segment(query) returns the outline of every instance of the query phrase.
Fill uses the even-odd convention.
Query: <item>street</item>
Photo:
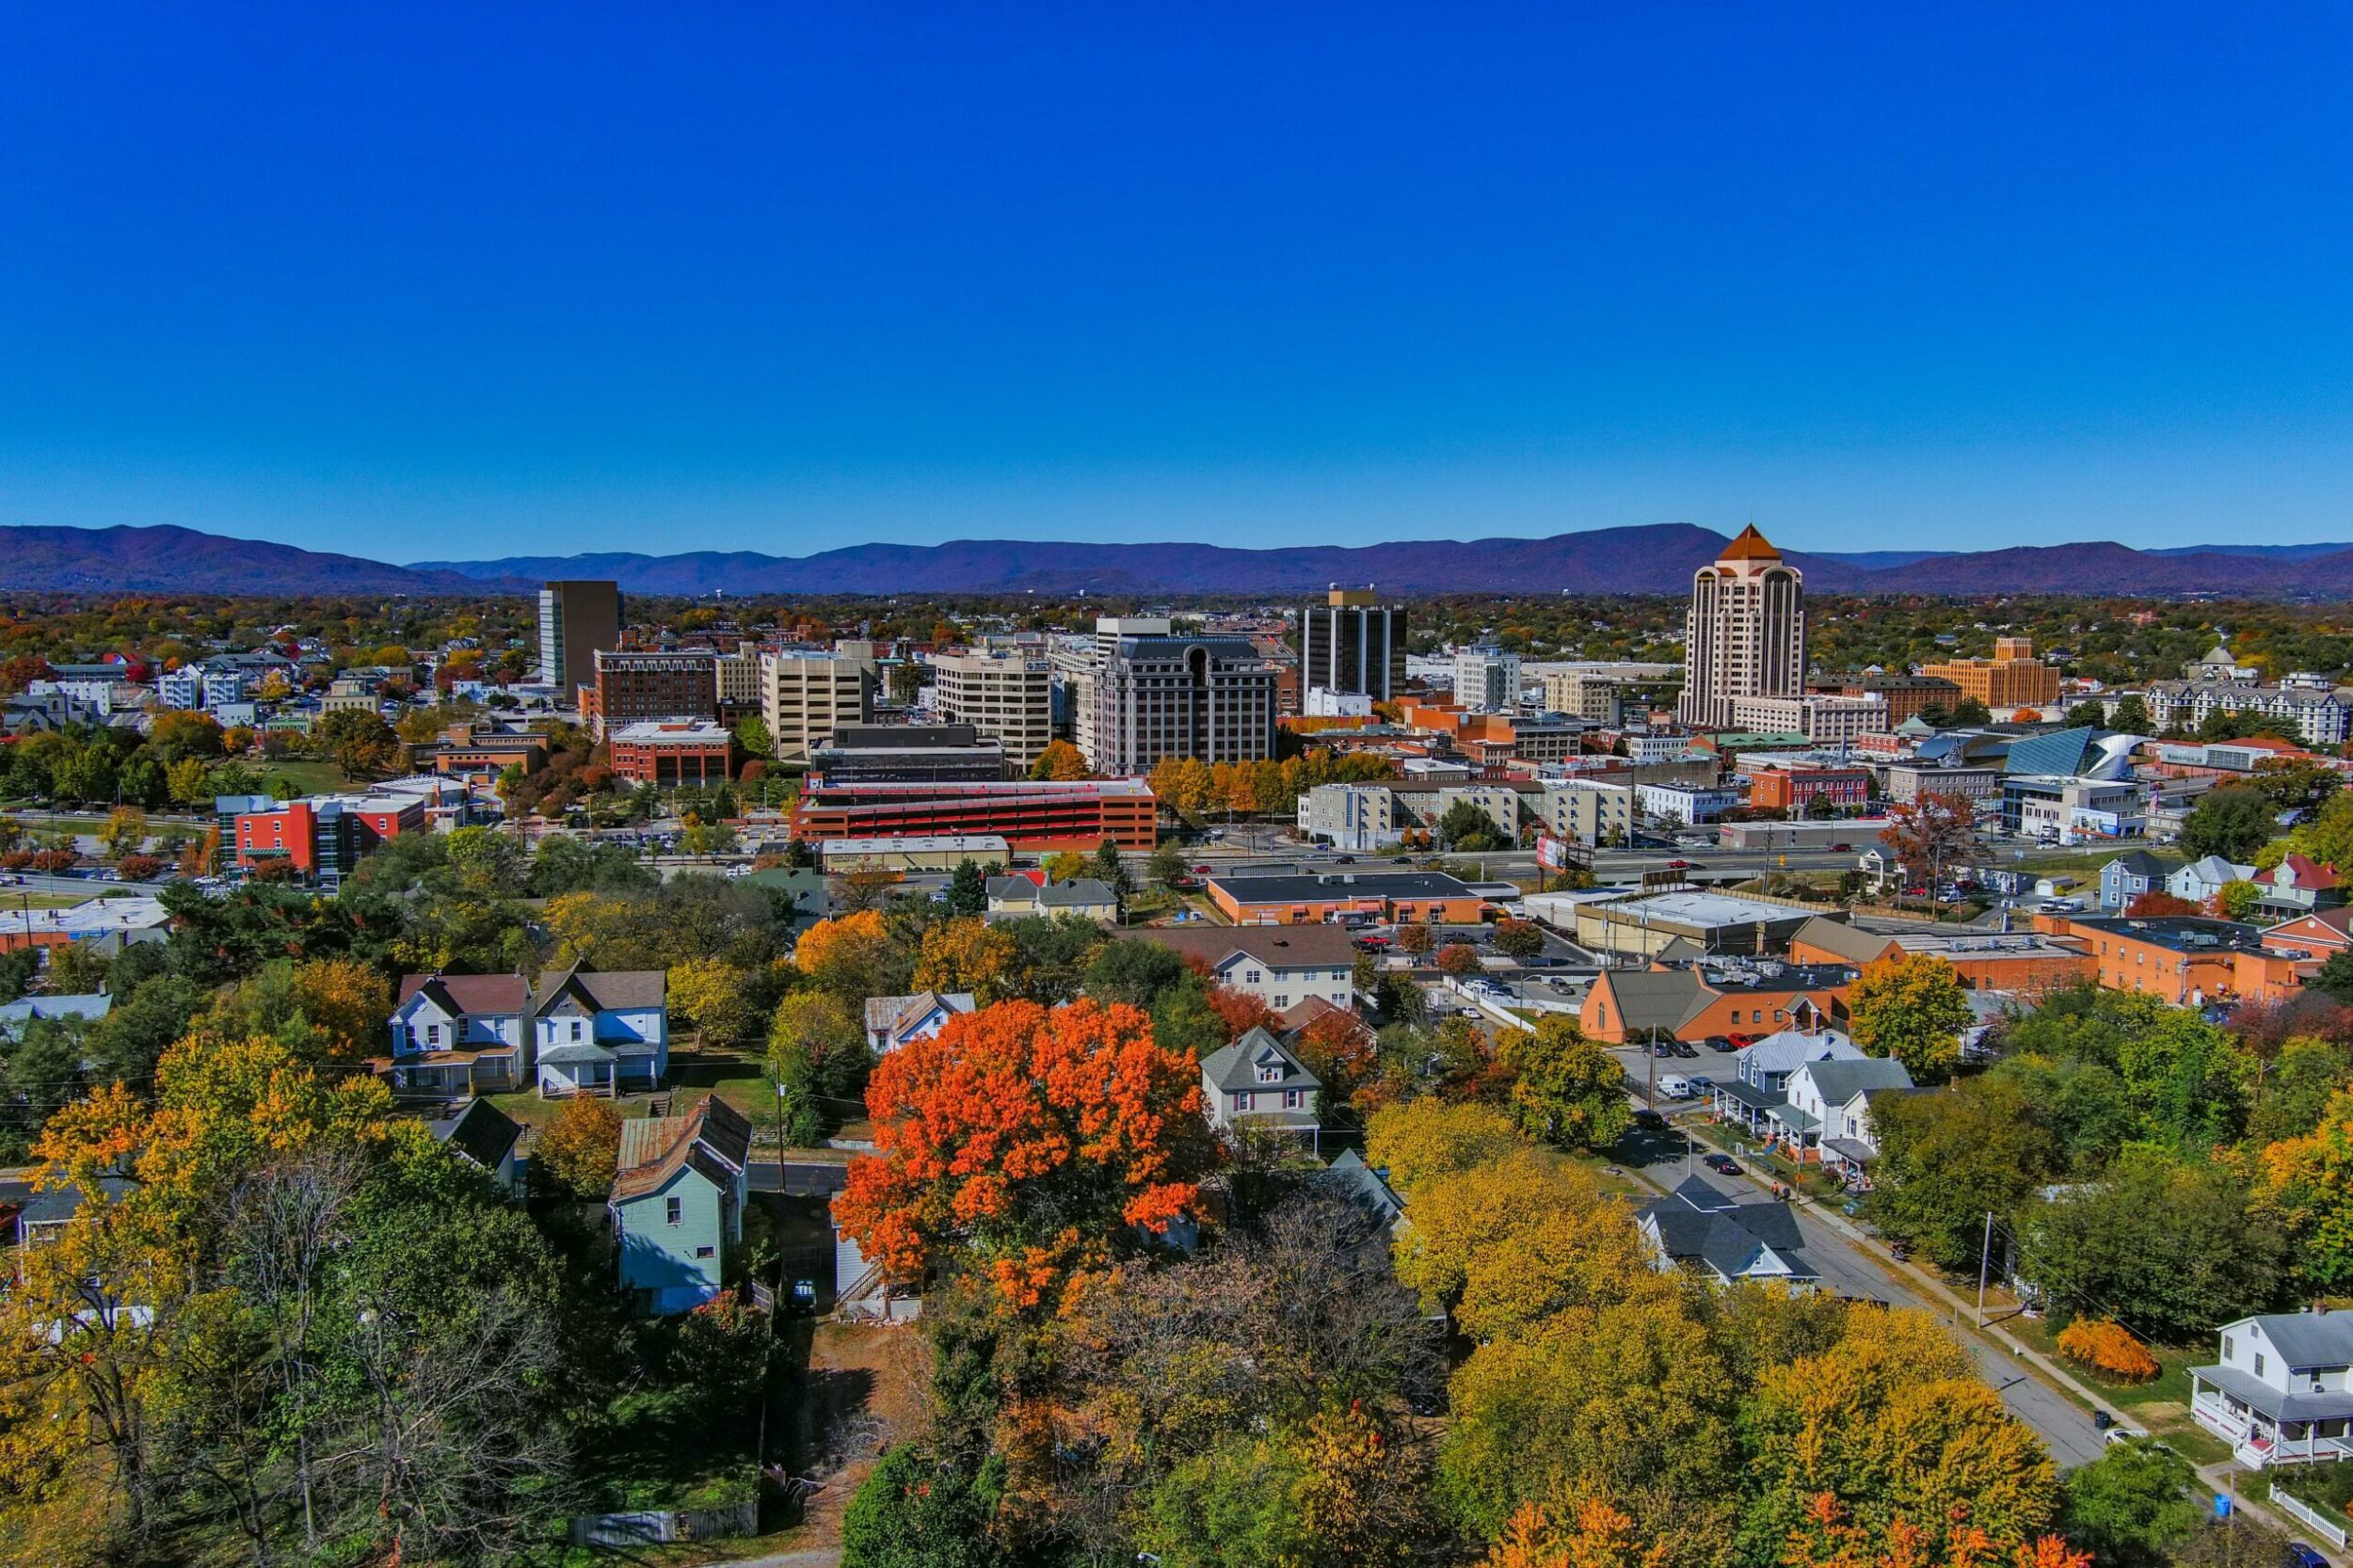
[[[1827,1290],[1924,1311],[1946,1320],[2009,1409],[2036,1432],[2062,1469],[2095,1462],[2105,1450],[2105,1441],[2080,1406],[2033,1375],[2022,1362],[1975,1333],[1965,1319],[1913,1287],[1889,1260],[1834,1229],[1814,1208],[1800,1204],[1795,1216],[1808,1258]],[[1690,1156],[1670,1155],[1641,1168],[1644,1177],[1670,1191],[1689,1174],[1715,1191],[1747,1201],[1757,1201],[1762,1188],[1748,1176],[1727,1176],[1705,1168],[1695,1152]]]

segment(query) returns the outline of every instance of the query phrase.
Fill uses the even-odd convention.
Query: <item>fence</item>
[[[757,1533],[759,1510],[756,1498],[712,1508],[677,1511],[646,1511],[577,1516],[570,1520],[568,1534],[572,1546],[621,1547],[680,1542],[707,1541]]]
[[[2348,1544],[2348,1532],[2345,1528],[2275,1484],[2270,1493],[2270,1502],[2281,1511],[2301,1523],[2333,1545],[2341,1549]]]

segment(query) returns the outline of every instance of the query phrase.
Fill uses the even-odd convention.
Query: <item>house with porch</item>
[[[2289,920],[2321,909],[2342,905],[2347,902],[2337,871],[2332,867],[2320,865],[2301,854],[2290,853],[2269,871],[2255,878],[2261,890],[2258,907],[2281,920]]]
[[[2208,905],[2224,887],[2234,881],[2254,879],[2258,873],[2254,866],[2233,863],[2220,856],[2211,854],[2175,870],[2166,880],[2165,889],[2175,896],[2203,906]]]
[[[542,1097],[565,1097],[575,1094],[610,1095],[652,1089],[667,1072],[666,974],[661,970],[594,972],[574,967],[545,977],[533,1000],[533,1038],[537,1089]]]
[[[2190,1368],[2193,1418],[2229,1445],[2238,1464],[2254,1468],[2340,1461],[2353,1454],[2353,1313],[2312,1311],[2251,1316],[2223,1325],[2218,1333],[2220,1358],[2217,1365]]]
[[[2164,889],[2169,872],[2168,864],[2147,851],[2134,850],[2105,863],[2100,871],[2098,901],[2103,910],[2122,910],[2144,893]]]
[[[1852,1183],[1864,1183],[1879,1151],[1871,1128],[1869,1106],[1873,1096],[1913,1090],[1913,1080],[1903,1064],[1894,1059],[1825,1058],[1806,1062],[1787,1076],[1785,1106],[1770,1113],[1776,1135],[1794,1159],[1817,1162]]]
[[[1863,1062],[1867,1056],[1847,1034],[1832,1029],[1790,1028],[1771,1034],[1734,1052],[1734,1076],[1717,1080],[1712,1089],[1712,1109],[1717,1117],[1736,1123],[1760,1138],[1772,1137],[1796,1127],[1797,1117],[1775,1118],[1775,1112],[1787,1110],[1789,1079],[1803,1065],[1821,1061]]]
[[[741,1242],[752,1128],[744,1116],[715,1096],[707,1096],[686,1115],[624,1120],[616,1179],[608,1206],[617,1243],[620,1286],[645,1309],[660,1316],[687,1311],[712,1299],[721,1288],[727,1249]]]
[[[404,975],[390,1021],[392,1049],[389,1069],[393,1091],[459,1098],[519,1088],[526,1081],[532,1042],[530,984],[520,974],[447,975]]]
[[[1321,1083],[1277,1038],[1263,1027],[1254,1027],[1234,1042],[1209,1054],[1201,1064],[1205,1112],[1211,1126],[1222,1130],[1241,1124],[1304,1133],[1320,1143],[1318,1098]]]
[[[1636,1210],[1637,1224],[1656,1267],[1662,1272],[1686,1268],[1722,1287],[1745,1281],[1783,1284],[1797,1291],[1811,1290],[1819,1279],[1802,1252],[1802,1239],[1789,1206],[1780,1202],[1743,1202],[1719,1192],[1695,1176],[1687,1178],[1668,1196]]]

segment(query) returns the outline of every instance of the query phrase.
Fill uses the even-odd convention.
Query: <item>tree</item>
[[[1975,726],[1990,724],[1993,718],[1991,710],[1984,702],[1973,697],[1964,697],[1952,708],[1952,723],[1957,726]]]
[[[347,776],[359,781],[384,777],[394,770],[402,749],[401,740],[378,713],[369,710],[344,709],[322,714],[311,732],[311,744],[317,754],[336,763]]]
[[[1502,1066],[1513,1075],[1509,1102],[1514,1124],[1528,1135],[1557,1146],[1589,1151],[1611,1147],[1632,1127],[1632,1110],[1625,1092],[1625,1068],[1605,1048],[1584,1036],[1573,1020],[1547,1014],[1531,1033],[1514,1031],[1507,1037],[1501,1050]]]
[[[2296,851],[2325,866],[2353,865],[2353,795],[2339,793],[2330,795],[2313,817],[2292,831],[2288,842]]]
[[[2018,1218],[2022,1272],[2041,1288],[2054,1318],[2129,1310],[2130,1327],[2155,1339],[2182,1342],[2269,1304],[2279,1292],[2288,1248],[2279,1226],[2261,1211],[2245,1181],[2226,1168],[2154,1148],[2136,1147],[2121,1153],[2104,1179],[2065,1189],[2055,1198],[2029,1206]]]
[[[1435,965],[1442,972],[1450,976],[1463,977],[1482,973],[1482,965],[1475,949],[1464,943],[1450,943],[1439,952]]]
[[[149,827],[146,812],[136,806],[120,806],[113,808],[99,835],[104,852],[109,859],[118,859],[142,848],[148,837]]]
[[[1489,813],[1471,800],[1458,799],[1449,807],[1436,824],[1440,843],[1446,849],[1475,853],[1507,847],[1508,840]]]
[[[1016,950],[1014,938],[997,926],[976,917],[958,917],[930,927],[922,936],[912,981],[919,990],[971,993],[983,1006],[1004,999],[1013,993]]]
[[[2126,905],[2124,912],[2127,917],[2138,919],[2195,917],[2203,912],[2198,904],[2161,888],[2153,888],[2138,895]]]
[[[881,1061],[867,1088],[877,1150],[854,1161],[835,1214],[865,1254],[897,1277],[912,1277],[935,1251],[958,1251],[985,1272],[1001,1304],[1021,1311],[1058,1298],[1072,1271],[1198,1210],[1201,1179],[1216,1158],[1205,1119],[1196,1061],[1155,1044],[1149,1021],[1132,1006],[1080,1000],[1050,1011],[1029,1001],[1009,1001],[952,1018],[936,1038],[909,1042]]]
[[[1084,757],[1074,744],[1066,741],[1053,740],[1048,744],[1032,765],[1030,778],[1039,781],[1070,781],[1082,780],[1093,776]]]
[[[2192,859],[2215,854],[2233,863],[2245,863],[2276,833],[2276,807],[2258,790],[2238,786],[2228,786],[2210,791],[2201,798],[2184,825],[2179,844]]]
[[[1003,1488],[1002,1461],[990,1459],[976,1473],[913,1445],[900,1444],[886,1450],[852,1496],[841,1517],[841,1568],[997,1568],[1008,1560],[990,1538],[989,1526]]]
[[[1187,865],[1180,847],[1174,840],[1159,844],[1147,862],[1147,876],[1155,885],[1171,889],[1187,875]]]
[[[2096,698],[2087,698],[2069,707],[2065,712],[2064,722],[2071,727],[2107,728],[2108,719],[2105,704]]]
[[[872,1063],[858,1017],[840,996],[822,990],[808,990],[787,995],[776,1004],[768,1031],[769,1073],[777,1096],[779,1115],[787,1142],[795,1146],[811,1146],[847,1117],[863,1087]]]
[[[2212,899],[2213,913],[2225,920],[2245,920],[2250,918],[2264,895],[2264,888],[2252,880],[2235,879],[2222,885]]]
[[[289,978],[293,1003],[309,1025],[320,1033],[331,1057],[342,1062],[356,1062],[375,1051],[392,1009],[392,988],[379,970],[370,965],[349,958],[323,958],[294,965]]]
[[[1953,1093],[1874,1098],[1871,1114],[1881,1155],[1865,1208],[1873,1220],[1884,1232],[1910,1244],[1942,1269],[1974,1268],[1979,1257],[1986,1214],[2014,1216],[2040,1185],[2061,1174],[2056,1141],[2021,1086],[2008,1079],[1991,1078],[1963,1081]]]
[[[1086,873],[1087,859],[1075,851],[1063,850],[1045,856],[1041,862],[1041,871],[1048,883],[1069,881]]]
[[[1401,952],[1413,957],[1428,953],[1434,944],[1433,935],[1427,926],[1406,922],[1396,929],[1395,944]]]
[[[564,1101],[534,1144],[532,1166],[555,1191],[577,1199],[600,1199],[610,1192],[616,1170],[622,1119],[610,1101],[600,1096],[577,1096]]]
[[[1539,956],[1544,951],[1544,939],[1541,932],[1532,921],[1507,919],[1497,921],[1492,940],[1497,951],[1507,956],[1523,961]]]
[[[1851,1038],[1870,1054],[1898,1060],[1917,1082],[1935,1083],[1948,1077],[1959,1059],[1960,1034],[1974,1016],[1957,973],[1948,962],[1932,954],[1896,952],[1865,966],[1849,997]]]
[[[2056,1341],[2061,1352],[2070,1358],[2124,1382],[2148,1382],[2161,1373],[2161,1366],[2137,1336],[2120,1323],[2105,1320],[2079,1318],[2060,1331]]]
[[[1927,877],[1932,899],[1938,896],[1946,871],[1983,859],[1983,848],[1977,832],[1975,805],[1967,796],[1953,792],[1926,792],[1911,802],[1891,802],[1887,808],[1888,826],[1880,835],[1881,844],[1911,872]]]
[[[1116,843],[1107,839],[1099,844],[1093,859],[1092,871],[1095,877],[1104,883],[1122,898],[1133,890],[1133,882]]]
[[[772,758],[776,751],[774,738],[763,717],[759,714],[749,714],[739,720],[734,730],[736,744],[748,756],[755,759]]]
[[[1465,1172],[1426,1178],[1411,1195],[1406,1223],[1396,1234],[1395,1261],[1399,1281],[1419,1295],[1426,1311],[1450,1311],[1462,1331],[1476,1340],[1527,1333],[1566,1310],[1613,1302],[1665,1282],[1652,1271],[1639,1232],[1627,1211],[1602,1202],[1593,1176],[1544,1150],[1525,1147]]]
[[[972,917],[984,915],[987,908],[986,880],[978,863],[968,856],[960,860],[953,872],[947,888],[946,905],[951,916]]]
[[[769,978],[724,958],[697,958],[670,966],[666,973],[667,994],[674,1017],[697,1029],[703,1047],[740,1051],[758,1043],[766,1026],[768,1007],[776,990]]]
[[[846,1001],[862,1003],[865,997],[886,993],[880,987],[880,977],[889,961],[891,940],[883,916],[878,911],[867,910],[822,920],[801,935],[793,952],[794,965],[814,984]]]
[[[1461,1174],[1501,1160],[1528,1146],[1510,1118],[1487,1105],[1422,1098],[1383,1108],[1372,1116],[1367,1128],[1366,1160],[1375,1168],[1386,1170],[1391,1184],[1409,1196],[1429,1181]]]
[[[2281,809],[2312,810],[2319,808],[2338,794],[2343,781],[2338,772],[2323,763],[2284,759],[2270,759],[2258,763],[2251,783]]]
[[[2197,1477],[2189,1463],[2165,1445],[2146,1438],[2110,1444],[2097,1462],[2076,1469],[2067,1479],[2060,1524],[2070,1544],[2091,1554],[2098,1562],[2117,1568],[2156,1568],[2167,1560],[2167,1549],[2190,1536],[2203,1515],[2192,1495]]]

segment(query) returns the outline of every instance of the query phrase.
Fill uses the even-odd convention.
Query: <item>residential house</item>
[[[2230,1445],[2239,1464],[2259,1469],[2282,1464],[2339,1461],[2353,1454],[2353,1313],[2316,1311],[2243,1317],[2219,1328],[2219,1363],[2190,1368],[2193,1416],[2197,1422]]]
[[[2105,910],[2121,910],[2143,894],[2163,888],[2169,873],[2166,863],[2146,851],[2131,851],[2103,865],[2100,875],[2099,904]]]
[[[458,975],[404,975],[391,1019],[392,1053],[389,1068],[393,1090],[458,1097],[521,1087],[529,1069],[531,990],[520,974]]]
[[[1369,1166],[1353,1147],[1343,1150],[1328,1166],[1327,1174],[1332,1181],[1372,1213],[1385,1227],[1394,1227],[1403,1215],[1405,1201],[1388,1182],[1386,1170]]]
[[[78,1019],[92,1023],[104,1018],[111,1010],[113,997],[104,992],[84,994],[32,996],[0,1005],[0,1041],[14,1045],[21,1040],[26,1025],[39,1020]]]
[[[1862,1183],[1879,1152],[1869,1118],[1872,1096],[1911,1090],[1913,1084],[1908,1070],[1896,1060],[1823,1058],[1803,1063],[1786,1079],[1785,1103],[1769,1113],[1779,1141],[1801,1160],[1814,1160],[1853,1182]]]
[[[2175,870],[2166,880],[2166,891],[2204,907],[2232,881],[2252,881],[2258,873],[2253,866],[2233,864],[2218,855],[2209,855]]]
[[[868,1049],[880,1056],[914,1041],[936,1037],[952,1016],[974,1012],[976,1003],[973,993],[945,993],[928,990],[910,995],[867,998],[863,1011]]]
[[[463,1159],[488,1173],[503,1190],[519,1198],[524,1194],[523,1172],[517,1154],[521,1127],[485,1098],[472,1099],[455,1113],[427,1123],[432,1138]]]
[[[1717,1080],[1711,1093],[1716,1115],[1736,1122],[1760,1136],[1767,1135],[1776,1112],[1786,1106],[1790,1076],[1809,1063],[1833,1060],[1857,1062],[1867,1058],[1848,1035],[1834,1030],[1785,1029],[1741,1048],[1734,1054],[1734,1076]]]
[[[2318,864],[2299,853],[2289,853],[2277,866],[2256,878],[2262,892],[2259,903],[2264,910],[2284,920],[2323,908],[2343,905],[2346,901],[2335,868]]]
[[[1051,918],[1067,914],[1107,924],[1116,924],[1120,911],[1118,893],[1111,885],[1090,877],[1041,884],[1018,875],[988,878],[986,882],[987,919],[996,920],[1033,916]]]
[[[1742,1202],[1714,1190],[1697,1177],[1687,1177],[1669,1196],[1637,1209],[1638,1225],[1659,1271],[1687,1268],[1721,1286],[1749,1281],[1783,1284],[1796,1290],[1811,1289],[1818,1279],[1802,1251],[1802,1239],[1788,1205],[1778,1202]]]
[[[66,1228],[81,1218],[88,1199],[79,1183],[68,1182],[28,1194],[15,1219],[18,1246],[17,1272],[20,1283],[24,1277],[24,1256],[33,1250],[57,1241]],[[99,1177],[100,1197],[106,1203],[119,1201],[134,1190],[136,1184],[127,1176],[106,1176]]]
[[[616,1179],[608,1206],[618,1245],[620,1285],[654,1314],[680,1313],[709,1301],[721,1288],[726,1249],[741,1241],[752,1128],[746,1118],[715,1096],[705,1096],[687,1115],[624,1120]]]
[[[1273,1011],[1284,1015],[1312,997],[1344,1009],[1353,1009],[1355,948],[1347,929],[1333,924],[1225,928],[1151,927],[1135,931],[1128,939],[1152,942],[1206,967],[1212,983],[1252,996]]]
[[[574,967],[544,979],[533,1001],[534,1052],[539,1095],[564,1096],[578,1093],[608,1095],[655,1087],[667,1072],[666,974],[661,970],[592,972]]]
[[[1209,1054],[1201,1064],[1206,1115],[1213,1128],[1224,1129],[1243,1123],[1320,1136],[1317,1098],[1321,1084],[1276,1037],[1262,1027],[1254,1027],[1238,1040]]]

